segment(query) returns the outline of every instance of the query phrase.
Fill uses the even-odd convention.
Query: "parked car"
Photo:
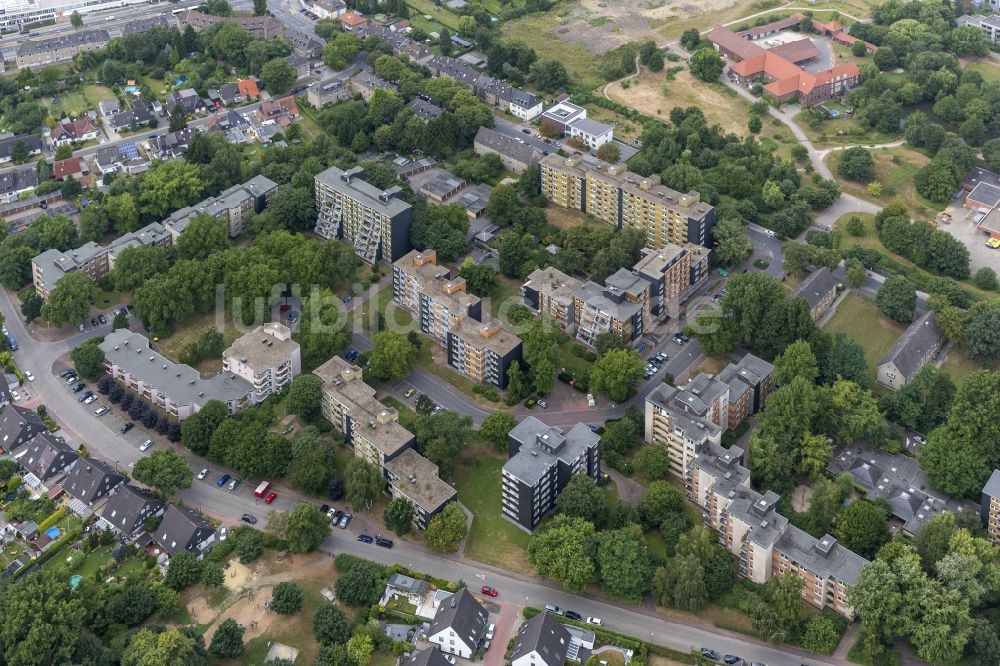
[[[324,504],[320,505],[319,509],[323,515],[328,515],[328,513],[330,508],[328,505]]]
[[[110,409],[108,406],[102,406],[95,410],[95,416],[99,416],[98,417],[102,416],[107,413]]]
[[[369,535],[365,534],[359,534],[356,539],[357,541],[370,544],[374,542],[374,538]]]
[[[548,603],[545,607],[546,611],[556,615],[560,615],[560,616],[564,615],[564,611],[559,607]]]
[[[237,478],[232,478],[229,483],[228,490],[232,492],[236,490],[236,489],[241,483],[241,479]]]
[[[229,481],[231,477],[227,474],[223,474],[216,482],[218,487],[224,487]]]
[[[443,655],[446,661],[447,661],[454,666],[456,663],[455,657],[452,655],[443,653]]]
[[[218,534],[219,534],[219,542],[227,540],[228,535],[228,528],[224,525],[220,527]]]
[[[358,354],[358,350],[350,346],[345,352],[344,356],[345,360],[350,361],[354,361]]]
[[[90,321],[91,325],[91,327],[97,327],[99,323],[96,318],[92,318]]]
[[[346,529],[353,517],[353,515],[349,513],[345,513],[340,519],[337,526],[341,529]]]
[[[564,615],[569,619],[579,621],[583,620],[582,616],[578,613],[574,611],[567,610]]]
[[[287,316],[287,318],[290,323],[294,323],[297,322],[298,318],[298,313],[293,311]]]
[[[101,313],[98,317],[99,322],[103,325],[107,323],[107,318],[102,314]]]
[[[245,512],[241,517],[242,521],[247,523],[253,525],[257,523],[257,518],[251,514]]]
[[[916,443],[922,444],[926,443],[926,439],[922,435],[916,434],[915,434],[913,438]]]
[[[486,633],[486,640],[492,640],[494,636],[496,628],[495,624],[491,623],[488,627]]]
[[[78,402],[83,402],[90,397],[93,396],[93,392],[89,390],[80,395],[79,399],[78,397]]]
[[[147,439],[140,445],[139,450],[142,451],[146,451],[152,446],[153,442],[151,439]]]
[[[88,397],[82,402],[86,405],[88,405],[93,402],[97,400],[97,396],[96,395],[92,395]]]
[[[543,409],[547,408],[547,404],[545,400],[540,399],[536,402],[538,406]]]
[[[703,647],[700,651],[703,658],[705,658],[714,661],[718,661],[721,655],[716,651]]]
[[[133,422],[127,422],[120,428],[120,432],[121,434],[125,434],[135,427]]]
[[[602,626],[603,623],[601,619],[596,617],[586,617],[586,623],[597,626]]]
[[[481,593],[488,596],[493,597],[498,596],[498,590],[491,586],[484,585],[481,589]]]
[[[66,370],[60,373],[59,372],[59,377],[65,379],[66,379],[71,375],[75,374],[76,373],[72,370]]]
[[[391,549],[395,543],[392,540],[385,538],[379,538],[375,540],[375,545],[388,549]]]
[[[72,391],[75,393],[79,393],[84,390],[85,386],[86,386],[85,383],[81,382],[72,387]]]
[[[736,655],[726,654],[723,658],[724,663],[732,665],[739,664],[743,662],[742,658]]]
[[[531,130],[528,128],[523,128],[521,131],[526,134],[531,134]]]
[[[415,388],[411,387],[404,393],[404,397],[408,399],[413,396],[415,392]]]
[[[35,381],[35,378],[31,371],[26,369],[23,372],[23,373],[26,379],[31,382]]]
[[[74,372],[66,377],[66,386],[70,386],[79,381],[79,379],[75,372]]]
[[[587,394],[587,398],[588,406],[591,407],[595,407],[596,405],[596,401],[593,395],[594,394]]]
[[[20,396],[19,392],[15,389],[11,389],[10,391],[12,399],[15,401],[20,400]]]
[[[207,476],[209,472],[208,468],[204,468],[198,473],[197,478],[198,480],[202,480]]]
[[[269,505],[272,504],[277,497],[277,493],[272,491],[265,497],[264,502]]]

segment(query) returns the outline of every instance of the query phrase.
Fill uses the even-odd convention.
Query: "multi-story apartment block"
[[[162,222],[170,231],[174,244],[182,231],[187,227],[197,214],[204,214],[223,220],[227,223],[229,236],[234,238],[240,235],[250,214],[260,212],[266,207],[277,188],[277,184],[263,176],[256,176],[245,183],[231,187],[214,197],[210,197],[193,206],[179,209]]]
[[[252,403],[262,402],[267,396],[279,391],[301,373],[301,358],[299,344],[291,339],[291,330],[281,323],[273,322],[258,327],[253,331],[238,338],[223,354],[223,370],[241,377],[253,385]]]
[[[981,520],[986,530],[987,537],[995,546],[1000,547],[1000,470],[994,470],[982,491],[980,514]]]
[[[620,284],[631,283],[628,288],[635,291],[626,291],[612,284],[604,287],[588,280],[574,295],[574,308],[577,318],[576,339],[590,346],[595,345],[597,336],[609,332],[616,333],[627,343],[634,341],[643,333],[647,319],[644,315],[648,308],[648,291],[649,283],[638,279],[633,282],[621,275]],[[647,298],[643,300],[640,281],[645,284]],[[609,283],[616,276],[610,276]]]
[[[450,272],[446,267],[437,265],[436,251],[430,249],[422,251],[413,250],[393,263],[393,299],[395,303],[411,314],[418,323],[421,331],[433,338],[443,347],[448,347],[448,332],[466,318],[470,318],[478,322],[481,318],[481,298],[466,292],[465,278],[450,278]]]
[[[138,395],[180,421],[195,413],[210,400],[217,400],[225,404],[231,415],[252,404],[253,385],[241,377],[224,371],[208,379],[203,379],[198,371],[189,366],[171,361],[150,347],[149,340],[144,336],[126,329],[119,329],[107,335],[99,346],[105,355],[105,368],[113,378]]]
[[[897,390],[911,380],[923,365],[933,360],[934,356],[942,346],[943,342],[936,320],[936,313],[931,309],[915,319],[880,360],[876,368],[876,378],[879,383],[893,390]]]
[[[645,249],[639,262],[634,266],[634,270],[651,284],[648,297],[651,315],[656,319],[662,321],[671,315],[671,307],[677,303],[689,286],[696,284],[708,274],[708,260],[710,251],[706,248],[690,243],[683,246],[668,243],[656,250]]]
[[[60,278],[68,272],[77,271],[82,271],[97,280],[108,274],[107,249],[91,241],[80,247],[63,253],[55,249],[49,249],[32,259],[32,278],[36,291],[45,300]]]
[[[584,474],[596,481],[600,474],[600,437],[585,424],[578,423],[566,432],[559,428],[547,425],[534,417],[528,417],[510,431],[508,445],[509,460],[502,469],[502,516],[528,532],[533,531],[548,512],[555,507],[557,497],[575,475]]]
[[[839,544],[830,534],[817,539],[790,524],[786,518],[777,512],[778,496],[770,491],[762,495],[749,486],[750,471],[740,463],[744,453],[739,447],[723,448],[714,443],[707,443],[698,447],[697,453],[685,468],[683,477],[687,498],[703,509],[705,523],[720,533],[720,541],[729,552],[738,558],[740,575],[754,582],[764,583],[774,575],[789,573],[801,577],[805,584],[802,591],[803,600],[820,609],[829,608],[850,618],[854,615],[847,599],[847,588],[856,582],[860,571],[868,561]]]
[[[409,231],[412,220],[412,206],[399,198],[403,190],[395,186],[382,191],[360,179],[362,170],[359,166],[346,171],[331,167],[315,177],[317,212],[316,233],[325,239],[343,238],[353,245],[358,256],[367,263],[374,264],[383,259],[394,262],[411,250]]]
[[[985,34],[988,41],[994,44],[1000,44],[1000,15],[969,15],[958,17],[955,23],[959,26],[963,26],[968,25],[982,30]]]
[[[746,418],[760,411],[773,387],[773,365],[751,354],[747,354],[736,364],[731,363],[718,374],[716,378],[727,385],[729,390],[728,405],[728,428],[734,428]],[[724,431],[727,426],[723,425]]]
[[[528,281],[521,287],[521,294],[525,303],[537,313],[548,315],[560,329],[571,332],[576,326],[575,295],[583,285],[582,281],[569,276],[554,268],[549,267],[542,269],[536,269],[528,277]]]
[[[450,366],[477,382],[505,389],[508,381],[508,371],[513,361],[522,361],[522,342],[520,338],[506,329],[496,320],[481,322],[475,321],[470,318],[463,318],[447,332],[448,361]]]
[[[364,382],[361,368],[348,362],[339,356],[335,356],[312,372],[323,381],[322,416],[346,437],[347,441],[354,446],[356,456],[364,459],[380,468],[415,443],[414,436],[398,423],[398,414],[395,409],[384,405],[375,399],[376,390]]]
[[[361,368],[336,355],[313,372],[323,381],[322,416],[344,435],[355,451],[356,456],[383,470],[391,496],[407,498],[414,506],[413,524],[419,529],[425,529],[433,516],[457,497],[456,489],[438,477],[438,467],[413,449],[415,436],[399,424],[397,411],[375,400],[375,390],[364,382]]]
[[[79,53],[98,50],[105,48],[110,40],[110,35],[105,29],[76,31],[62,35],[36,41],[30,40],[19,45],[16,51],[16,60],[18,68],[35,67],[71,60]]]
[[[605,222],[621,227],[632,227],[645,232],[647,247],[657,249],[669,243],[680,245],[690,243],[710,247],[713,243],[712,229],[715,221],[714,207],[700,201],[700,195],[694,191],[683,194],[662,185],[657,174],[646,177],[627,171],[623,165],[609,165],[587,155],[576,153],[566,158],[552,153],[541,160],[541,190],[548,200],[560,206],[583,211]]]
[[[413,521],[419,529],[425,529],[432,518],[449,503],[457,498],[457,489],[438,477],[438,466],[419,454],[413,448],[409,448],[385,464],[384,468],[389,482],[390,492],[393,498],[401,497],[410,501],[414,508]]]
[[[664,446],[668,455],[670,473],[682,479],[685,471],[691,464],[699,447],[711,442],[717,444],[721,441],[722,429],[715,423],[692,410],[687,409],[682,393],[679,389],[663,383],[647,395],[644,410],[645,422],[644,426],[645,441]],[[701,403],[702,411],[707,411],[707,406]]]
[[[205,13],[195,9],[189,9],[176,14],[178,29],[183,32],[189,24],[194,30],[199,31],[221,22],[230,22],[235,23],[248,32],[256,39],[274,39],[285,34],[286,28],[284,24],[273,16],[255,16],[244,14],[235,14],[231,16],[218,16]]]

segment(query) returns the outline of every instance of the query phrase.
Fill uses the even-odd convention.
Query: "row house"
[[[46,39],[25,41],[18,46],[15,52],[17,67],[21,69],[32,67],[37,67],[70,60],[81,53],[100,50],[106,47],[110,39],[109,33],[101,28],[92,30],[79,30]]]

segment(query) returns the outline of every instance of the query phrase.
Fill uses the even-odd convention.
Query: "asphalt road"
[[[553,144],[546,143],[543,139],[538,137],[533,128],[530,128],[532,133],[528,134],[523,132],[526,126],[512,122],[504,117],[498,115],[494,115],[495,128],[498,132],[514,139],[523,141],[540,151],[545,152],[549,152],[559,148]]]

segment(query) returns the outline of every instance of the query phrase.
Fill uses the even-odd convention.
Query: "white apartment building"
[[[238,338],[223,354],[223,370],[240,377],[253,385],[253,391],[251,399],[254,404],[261,402],[269,395],[279,391],[301,373],[301,357],[299,344],[291,339],[291,330],[281,323],[273,322],[258,327],[253,331]]]

